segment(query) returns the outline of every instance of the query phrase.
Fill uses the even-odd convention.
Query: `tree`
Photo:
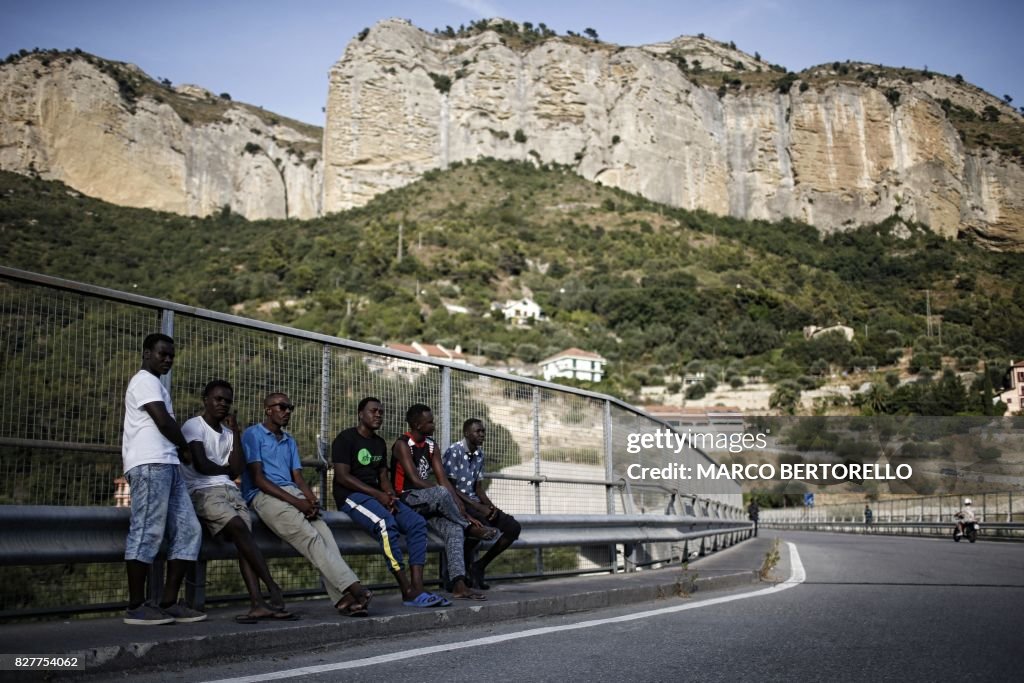
[[[598,34],[596,30],[588,27],[584,29],[583,34],[588,37],[591,38],[594,42],[598,42]]]
[[[982,113],[982,120],[989,122],[998,122],[1000,118],[1000,112],[996,107],[990,104],[985,106]]]
[[[703,398],[706,395],[707,391],[704,385],[699,382],[688,387],[685,393],[685,398],[695,400]]]
[[[219,98],[226,101],[231,101],[231,95],[226,92],[222,92],[224,93],[220,93]]]
[[[1003,98],[1006,103],[1008,104],[1012,103],[1013,99],[1009,94],[1004,94]]]
[[[450,91],[452,84],[451,78],[447,75],[430,72],[428,74],[432,80],[436,89],[444,95]]]
[[[801,392],[799,386],[795,381],[787,380],[779,383],[769,399],[769,407],[778,410],[787,415],[794,415],[800,402],[800,396]]]

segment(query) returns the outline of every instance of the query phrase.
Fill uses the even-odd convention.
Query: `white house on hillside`
[[[1019,361],[1010,365],[1010,388],[1002,392],[999,396],[1000,400],[1007,405],[1007,414],[1024,414],[1024,361]]]
[[[549,381],[555,378],[571,378],[587,381],[600,382],[604,374],[604,368],[607,362],[600,354],[586,351],[572,347],[539,362],[544,379]]]
[[[839,333],[843,335],[847,341],[852,341],[854,337],[854,331],[851,327],[838,323],[832,326],[822,328],[813,325],[804,327],[803,330],[804,338],[809,340],[826,334]]]
[[[508,300],[501,308],[505,319],[519,325],[526,325],[531,320],[542,320],[543,318],[540,306],[530,298],[523,298],[518,300]]]
[[[413,355],[459,363],[468,363],[459,345],[453,350],[447,349],[441,345],[425,344],[415,341],[410,345],[395,343],[387,343],[384,347]],[[373,363],[376,367],[384,368],[401,375],[410,376],[410,382],[412,377],[424,374],[430,371],[431,366],[397,357],[387,357],[382,360],[377,357],[369,357],[368,363]]]

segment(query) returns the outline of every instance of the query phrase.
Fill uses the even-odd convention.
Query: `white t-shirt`
[[[156,424],[143,407],[146,403],[163,402],[169,415],[174,418],[171,398],[166,389],[156,376],[145,370],[140,370],[130,380],[126,393],[124,427],[122,446],[123,467],[126,472],[141,464],[179,464],[177,449],[159,430]]]
[[[223,425],[219,434],[200,415],[187,420],[183,425],[181,429],[186,441],[190,443],[196,441],[201,442],[204,448],[207,459],[215,465],[227,465],[233,447],[234,437],[232,430]],[[199,473],[192,465],[181,464],[181,473],[190,493],[196,490],[225,484],[234,486],[234,482],[226,475],[216,475],[210,476]]]

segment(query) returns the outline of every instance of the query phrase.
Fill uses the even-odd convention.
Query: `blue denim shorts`
[[[202,532],[185,484],[180,474],[178,465],[164,464],[143,464],[130,469],[125,475],[130,487],[131,503],[131,518],[124,559],[152,563],[166,539],[167,545],[167,558],[171,560],[179,559],[193,561],[198,558],[202,540]]]

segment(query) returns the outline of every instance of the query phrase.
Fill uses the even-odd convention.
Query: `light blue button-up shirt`
[[[264,476],[271,482],[279,486],[293,486],[292,471],[301,468],[297,445],[293,437],[285,431],[280,441],[275,434],[260,423],[246,429],[242,438],[242,444],[247,464],[260,461],[263,466]],[[245,501],[249,504],[259,490],[253,482],[247,467],[242,473],[242,490]]]

